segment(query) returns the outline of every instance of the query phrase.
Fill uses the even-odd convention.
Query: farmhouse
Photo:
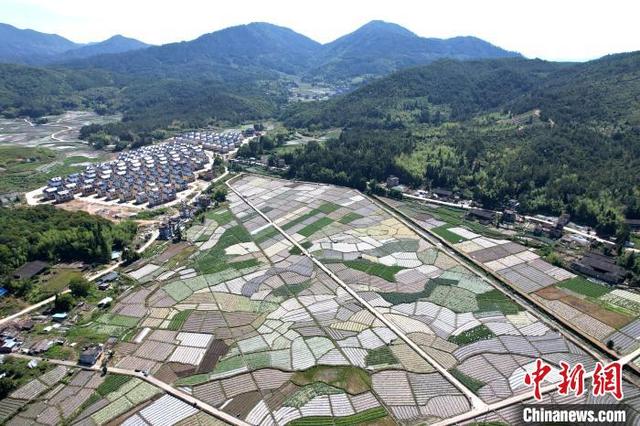
[[[93,366],[98,360],[102,354],[103,350],[101,345],[94,345],[85,348],[81,353],[79,359],[78,364],[86,366]]]
[[[29,279],[39,274],[45,270],[48,266],[47,262],[41,261],[32,261],[26,263],[14,271],[13,276],[14,279]]]
[[[483,209],[472,209],[468,211],[467,216],[468,219],[474,219],[484,224],[488,224],[493,222],[496,216],[496,213],[492,211]]]
[[[611,284],[617,284],[623,282],[625,275],[625,270],[616,264],[614,259],[599,253],[591,251],[585,254],[581,259],[574,261],[571,265],[572,269],[586,275]]]

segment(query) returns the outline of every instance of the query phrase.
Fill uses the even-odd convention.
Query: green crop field
[[[448,230],[449,225],[442,225],[442,226],[431,229],[431,231],[444,239],[450,243],[454,244],[465,241],[466,239]]]
[[[241,269],[250,266],[254,266],[256,263],[255,259],[235,263],[229,262],[228,256],[224,253],[226,248],[236,244],[252,241],[251,236],[242,225],[236,225],[226,230],[223,233],[215,246],[198,257],[195,266],[202,274],[209,274],[219,272],[231,268]]]
[[[612,290],[604,285],[592,282],[582,277],[578,276],[559,283],[558,282],[557,287],[564,288],[568,289],[576,293],[584,295],[590,297],[594,298],[598,298],[610,292]]]
[[[485,293],[479,294],[476,296],[478,304],[478,312],[486,312],[497,311],[506,314],[515,314],[523,309],[522,307],[509,299],[498,290],[492,290]]]
[[[98,387],[96,391],[99,395],[104,396],[119,389],[132,378],[128,376],[112,374],[108,374],[105,379]]]
[[[296,284],[286,284],[277,288],[273,290],[271,294],[276,297],[280,297],[287,298],[294,296],[308,288],[312,285],[311,279],[307,281],[302,283]]]
[[[184,310],[177,313],[170,321],[167,328],[172,331],[176,331],[180,330],[182,326],[192,311],[192,310],[187,309],[189,310]]]
[[[369,409],[359,413],[348,416],[338,417],[318,416],[301,418],[288,423],[293,426],[320,426],[324,425],[331,426],[342,426],[363,424],[377,420],[386,417],[387,413],[384,408],[380,407]]]
[[[340,223],[345,224],[345,225],[350,223],[361,218],[363,218],[363,216],[355,212],[349,212],[340,219],[339,220]]]
[[[323,217],[318,220],[306,226],[297,232],[297,233],[306,237],[309,237],[321,229],[333,223],[333,220],[327,217]]]
[[[320,215],[332,213],[341,207],[335,204],[327,202],[316,208],[283,225],[282,228],[286,230],[316,215]]]
[[[481,388],[485,385],[485,383],[468,376],[460,371],[454,368],[454,369],[449,370],[451,374],[470,390],[475,393]]]
[[[478,326],[454,336],[450,336],[448,340],[458,345],[464,345],[469,344],[474,342],[491,338],[495,336],[493,332],[483,324]]]
[[[393,364],[398,363],[398,361],[391,351],[388,346],[382,346],[379,348],[369,350],[365,359],[365,364],[368,366],[372,365],[389,364]]]
[[[377,276],[386,280],[390,282],[395,282],[395,274],[404,269],[399,266],[389,266],[364,260],[354,260],[352,261],[345,261],[344,263],[347,267],[361,271],[371,275]]]

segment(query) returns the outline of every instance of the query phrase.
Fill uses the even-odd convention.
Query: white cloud
[[[248,0],[218,1],[181,0],[177,1],[121,0],[102,1],[92,0],[0,0],[1,20],[19,27],[57,33],[79,42],[97,41],[119,33],[156,44],[192,39],[202,34],[226,27],[256,21],[264,21],[286,26],[321,42],[330,41],[373,19],[381,19],[402,25],[422,36],[433,37],[449,37],[459,35],[475,35],[506,49],[518,51],[529,57],[539,57],[552,60],[584,60],[610,53],[640,49],[640,26],[636,23],[640,10],[640,2],[619,0],[603,1],[582,1],[542,0],[530,2],[495,0],[450,0],[446,1],[380,0],[359,1],[329,0],[315,2],[287,0]]]

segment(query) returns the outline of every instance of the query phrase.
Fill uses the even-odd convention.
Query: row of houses
[[[174,141],[178,143],[186,143],[195,144],[202,147],[203,149],[213,151],[217,153],[224,154],[231,152],[240,147],[245,136],[240,131],[234,130],[228,130],[223,132],[203,131],[194,131],[185,133],[179,136],[174,137]]]
[[[59,203],[71,200],[77,195],[90,196],[123,202],[135,201],[138,205],[146,203],[151,207],[175,200],[178,192],[188,189],[188,184],[194,181],[196,172],[203,169],[210,160],[201,147],[193,144],[173,141],[155,145],[147,146],[120,154],[116,160],[86,167],[83,172],[50,179],[43,192],[45,200],[51,200]]]

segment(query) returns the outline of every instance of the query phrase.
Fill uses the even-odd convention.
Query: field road
[[[46,305],[54,302],[56,296],[52,296],[38,303],[31,305],[16,313],[0,319],[0,325],[7,323],[35,310],[37,310]],[[116,269],[124,263],[121,261],[95,272],[96,273],[85,274],[85,278],[90,281],[93,281],[106,274]],[[159,231],[155,228],[150,239],[143,245],[135,251],[141,253],[147,248],[159,237]],[[61,294],[69,293],[71,291],[68,288],[60,293]]]
[[[406,220],[391,207],[384,202],[376,198],[376,204],[388,213],[422,237],[458,261],[466,268],[510,298],[515,299],[517,303],[561,333],[566,338],[574,343],[596,359],[607,364],[610,360],[594,350],[578,336],[548,316],[544,315],[524,299],[515,293],[505,290],[502,285],[491,280],[469,265],[463,257],[455,251],[450,249],[433,237]],[[449,425],[467,421],[479,415],[526,401],[533,398],[531,391],[524,394],[514,396],[486,406],[482,408],[475,408],[470,412],[436,423],[440,425]],[[640,356],[640,348],[617,360],[624,366],[628,364]],[[542,394],[557,390],[558,384],[553,384],[542,388]],[[585,374],[585,378],[592,377],[592,372]]]
[[[154,377],[131,370],[114,367],[107,367],[107,371],[110,373],[136,377],[149,383],[161,389],[167,393],[219,419],[231,424],[239,426],[249,426],[249,424],[200,400],[195,398],[188,394],[165,383]],[[91,366],[81,366],[71,361],[67,361],[50,359],[21,354],[11,354],[18,358],[50,362],[48,363],[92,371],[101,371],[101,367],[97,365]]]
[[[50,137],[53,140],[60,142],[65,142],[64,140],[57,137],[58,134],[65,133],[74,129],[70,126],[62,126],[64,129],[57,131],[51,134]],[[55,126],[61,126],[61,125],[56,124]]]
[[[390,329],[409,346],[463,393],[471,402],[474,409],[481,409],[487,406],[477,395],[470,390],[449,372],[446,368],[441,365],[414,342],[397,326],[360,296],[321,262],[312,255],[283,229],[275,223],[252,203],[241,194],[227,181],[227,186],[246,203],[306,256],[312,260],[320,269],[328,275],[339,285],[372,314]]]

